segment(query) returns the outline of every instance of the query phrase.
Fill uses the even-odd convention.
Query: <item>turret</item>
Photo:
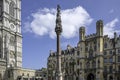
[[[83,27],[80,27],[79,32],[80,37],[80,41],[84,41],[85,39],[85,27],[81,26]]]
[[[96,32],[97,36],[103,36],[103,21],[102,20],[98,20],[96,23]]]

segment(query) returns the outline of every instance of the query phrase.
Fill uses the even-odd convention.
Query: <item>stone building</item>
[[[80,27],[79,32],[79,36],[80,40],[78,42],[77,47],[72,47],[69,45],[68,45],[66,50],[61,50],[61,60],[62,72],[63,80],[120,80],[120,44],[120,36],[117,36],[117,33],[113,33],[114,35],[114,37],[112,38],[108,37],[108,35],[103,35],[103,26],[104,28],[103,22],[104,21],[100,20],[96,22],[96,33],[88,35],[85,35],[85,27]],[[56,74],[56,55],[57,57],[56,52],[52,51],[50,51],[50,55],[49,55],[47,64],[48,74],[48,80],[55,80]]]
[[[21,25],[21,0],[0,0],[0,80],[29,80],[27,79],[32,80],[38,80],[38,78],[42,80],[44,79],[40,76],[37,76],[38,72],[40,74],[43,74],[41,73],[45,71],[40,70],[36,70],[26,69],[22,68],[22,42]]]

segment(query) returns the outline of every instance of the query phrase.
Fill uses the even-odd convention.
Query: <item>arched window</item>
[[[9,12],[10,16],[14,17],[14,9],[15,3],[12,1],[11,0],[9,7]]]
[[[107,43],[105,41],[104,48],[107,48]]]
[[[89,54],[89,58],[93,58],[93,51],[94,50],[90,49]]]

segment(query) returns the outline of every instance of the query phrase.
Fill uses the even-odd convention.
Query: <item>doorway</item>
[[[91,72],[89,75],[88,73],[87,80],[96,80],[93,78],[95,78],[93,74]]]

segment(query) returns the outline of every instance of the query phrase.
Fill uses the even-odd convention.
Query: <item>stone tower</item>
[[[97,36],[103,36],[103,22],[104,21],[100,20],[96,22],[96,32]]]
[[[57,37],[57,62],[56,75],[56,80],[62,80],[62,76],[61,67],[61,55],[60,42],[60,36],[62,31],[61,18],[60,13],[61,15],[60,10],[60,6],[58,4],[57,9],[57,14],[56,18],[57,16],[56,21],[56,25],[55,30]]]
[[[85,27],[80,27],[79,32],[80,37],[80,41],[84,41],[85,39]]]
[[[104,60],[103,55],[103,22],[104,21],[100,20],[96,22],[96,27],[97,31],[96,29],[97,33],[96,31],[97,39],[96,37],[97,42],[96,47],[97,45],[97,54],[95,54],[99,57],[96,58],[97,69],[98,68],[96,72],[96,76],[97,74],[96,78],[100,78],[98,79],[103,80],[103,72],[104,64],[103,66],[104,62],[103,64]]]
[[[13,67],[22,67],[22,41],[21,26],[21,0],[0,0],[0,67],[5,67],[6,65],[6,68]]]

